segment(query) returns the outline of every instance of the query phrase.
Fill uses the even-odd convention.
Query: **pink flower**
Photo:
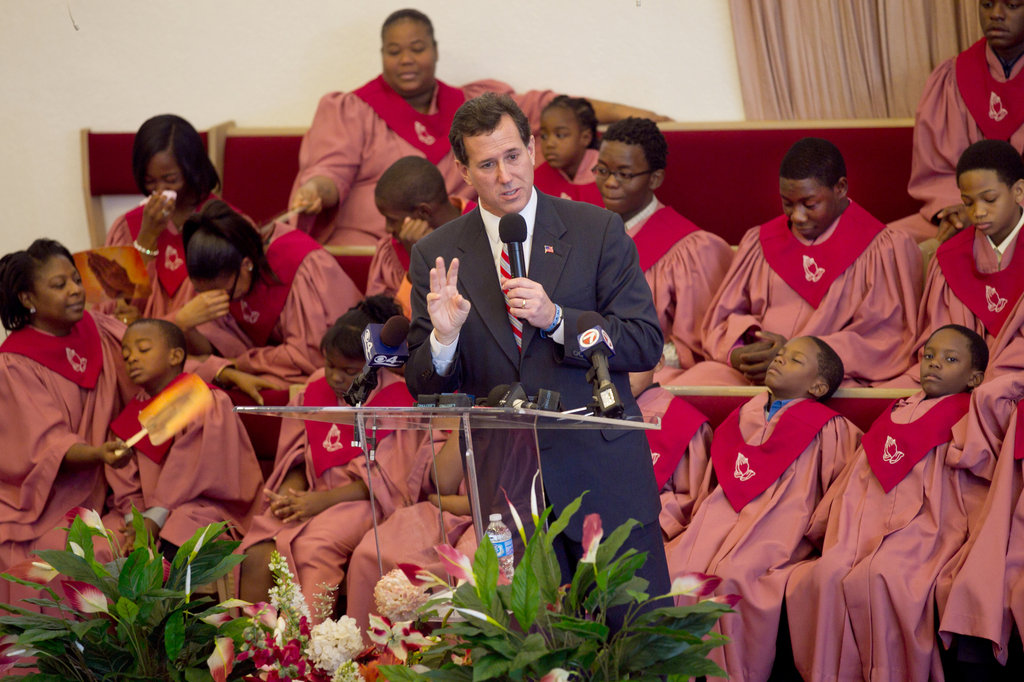
[[[68,580],[63,580],[62,587],[65,595],[72,608],[82,613],[109,613],[106,597],[100,589],[85,582]]]
[[[441,559],[447,570],[450,575],[458,580],[465,580],[475,587],[476,585],[471,559],[455,548],[448,544],[435,545],[435,550]]]
[[[26,648],[18,645],[16,635],[10,634],[0,638],[0,676],[12,670],[22,657],[30,656],[33,652],[28,651]]]
[[[598,547],[603,536],[603,530],[599,514],[593,513],[586,516],[583,523],[583,530],[582,543],[584,554],[580,561],[582,563],[595,563]]]
[[[87,526],[106,535],[106,530],[102,522],[100,514],[94,510],[79,506],[68,511],[65,516],[65,521],[70,528],[76,517],[80,517]]]
[[[719,577],[698,572],[687,572],[678,576],[673,580],[670,592],[667,596],[674,596],[683,595],[701,598],[711,594],[723,580]]]
[[[243,614],[252,618],[269,628],[274,628],[277,623],[277,614],[273,606],[265,602],[259,602],[255,604],[250,604],[242,608]]]
[[[712,597],[708,601],[726,605],[731,608],[735,606],[742,599],[741,595],[735,594],[729,594],[725,595],[721,595]]]
[[[556,668],[551,670],[540,679],[540,682],[567,682],[572,679],[573,675],[569,672],[560,668]]]
[[[47,563],[41,560],[37,559],[35,560],[27,560],[9,568],[5,572],[10,575],[17,578],[42,585],[46,584],[60,573]]]
[[[207,664],[211,674],[215,682],[226,682],[228,675],[231,673],[235,659],[235,649],[233,640],[229,637],[216,638],[214,650],[208,659]]]
[[[165,558],[162,559],[163,577],[163,581],[166,582],[169,577],[172,568],[172,564]]]
[[[404,664],[409,654],[433,643],[432,640],[413,628],[410,622],[397,623],[393,625],[390,621],[375,614],[369,614],[370,626],[368,630],[368,634],[373,642],[385,647]]]
[[[412,585],[417,587],[423,585],[426,581],[420,578],[420,573],[423,569],[421,567],[414,564],[404,563],[398,563],[397,568],[401,570]]]

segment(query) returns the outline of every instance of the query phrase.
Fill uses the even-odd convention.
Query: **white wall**
[[[379,72],[379,28],[387,13],[407,5],[400,1],[303,0],[0,0],[0,202],[4,215],[0,254],[26,247],[33,238],[49,235],[76,251],[89,246],[81,186],[79,129],[133,131],[152,114],[174,112],[201,128],[230,119],[247,126],[307,126],[321,93],[355,88]],[[432,17],[440,47],[439,78],[455,84],[486,77],[500,78],[518,89],[543,88],[636,104],[682,120],[740,120],[743,114],[727,3],[722,0],[523,0],[499,3],[491,0],[420,0],[414,5]]]

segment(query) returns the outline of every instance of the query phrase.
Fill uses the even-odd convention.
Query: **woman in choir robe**
[[[387,512],[419,501],[423,487],[430,485],[430,469],[435,446],[432,432],[408,429],[377,432],[376,462],[369,471],[361,448],[352,445],[354,437],[352,425],[284,419],[273,473],[268,477],[264,511],[254,518],[240,550],[248,555],[240,570],[240,596],[249,601],[265,600],[272,582],[266,562],[275,548],[288,560],[312,609],[317,594],[342,582],[350,554],[373,524],[369,492],[371,479],[379,522]],[[322,348],[327,362],[290,404],[305,406],[348,406],[343,397],[364,366],[364,356],[360,336],[367,323],[383,323],[401,310],[394,301],[381,295],[366,299],[340,317],[324,335]],[[415,404],[401,376],[382,368],[377,386],[364,404],[371,407],[409,407]]]
[[[204,351],[214,353],[238,370],[259,377],[272,387],[285,388],[289,383],[302,383],[324,363],[319,340],[335,318],[359,300],[358,290],[333,257],[307,235],[283,223],[276,223],[266,243],[244,218],[222,201],[213,200],[186,221],[183,232],[186,267],[196,291],[220,293],[217,317],[196,327],[208,344]]]
[[[32,550],[65,548],[66,513],[78,506],[101,511],[107,494],[103,465],[124,466],[132,455],[118,438],[108,439],[108,427],[132,389],[122,367],[120,341],[124,325],[105,315],[87,313],[81,279],[68,250],[55,241],[40,238],[26,250],[8,254],[0,262],[0,319],[10,334],[0,347],[0,395],[5,396],[0,425],[0,437],[5,453],[0,459],[0,573],[32,558]],[[0,602],[10,603],[40,595],[35,591],[0,579]]]
[[[559,95],[546,106],[542,112],[538,140],[539,151],[544,160],[534,171],[534,184],[539,190],[549,195],[603,206],[593,171],[598,156],[597,119],[593,107],[586,99]]]
[[[549,91],[532,91],[517,95],[507,83],[493,80],[476,81],[460,87],[449,86],[434,77],[439,52],[431,20],[415,9],[399,9],[386,18],[382,28],[382,74],[354,91],[329,93],[322,98],[300,149],[299,170],[292,191],[290,207],[304,210],[298,226],[325,244],[371,245],[385,235],[384,222],[374,206],[374,188],[381,174],[397,159],[412,154],[425,157],[441,169],[451,194],[474,200],[475,194],[459,173],[447,138],[455,112],[463,102],[488,91],[511,95],[530,119],[532,129],[538,129],[541,110],[555,95]],[[607,123],[631,114],[666,120],[650,112],[618,104],[591,99],[599,121]]]

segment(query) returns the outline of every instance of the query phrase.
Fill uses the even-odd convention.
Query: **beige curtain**
[[[981,37],[976,0],[730,0],[732,20],[746,119],[757,120],[912,117],[928,74],[940,63],[964,49]]]

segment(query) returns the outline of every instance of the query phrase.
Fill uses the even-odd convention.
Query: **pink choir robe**
[[[641,267],[652,293],[655,306],[666,342],[674,344],[680,367],[666,367],[656,378],[663,383],[674,384],[680,369],[688,369],[705,357],[701,339],[701,323],[724,279],[734,256],[732,248],[719,236],[701,229],[673,209],[658,202],[658,210],[644,221],[628,230],[638,249]]]
[[[64,549],[66,540],[64,513],[79,506],[102,512],[107,491],[101,464],[72,469],[61,466],[69,447],[79,443],[98,445],[106,442],[109,424],[134,389],[124,372],[120,340],[125,328],[119,321],[101,314],[88,314],[78,325],[84,328],[93,319],[98,336],[95,356],[86,356],[86,367],[93,363],[102,365],[93,388],[85,388],[38,361],[0,346],[0,395],[6,396],[0,428],[0,441],[4,444],[5,454],[0,460],[0,572],[32,558],[32,551],[38,549]],[[41,596],[37,591],[0,579],[0,602],[15,603],[24,598]],[[30,610],[38,607],[19,603]],[[98,551],[103,543],[97,542]]]
[[[595,176],[592,170],[597,163],[598,155],[598,149],[587,149],[584,154],[574,177],[570,178],[563,170],[553,168],[540,158],[540,153],[538,148],[538,159],[542,162],[535,168],[534,179],[534,184],[540,191],[552,196],[590,203],[604,208],[603,198],[596,184]]]
[[[322,97],[311,125],[303,140],[299,157],[300,168],[292,192],[314,176],[324,176],[335,182],[340,202],[334,209],[326,210],[322,216],[300,216],[299,226],[324,243],[343,245],[371,245],[386,234],[384,219],[376,209],[374,191],[379,177],[400,157],[415,155],[429,158],[427,154],[395,132],[371,106],[354,92],[333,92]],[[511,95],[530,120],[532,129],[538,128],[541,110],[555,95],[549,91],[531,91],[517,95],[508,84],[493,80],[481,80],[459,87],[467,100],[489,91]],[[454,157],[450,149],[435,163],[444,176],[449,193],[472,199],[476,196],[456,168]],[[437,89],[428,114],[439,113]],[[447,145],[446,138],[439,143]]]
[[[447,511],[441,512],[429,501],[421,501],[410,506],[395,509],[378,527],[383,569],[385,574],[401,563],[413,564],[442,577],[447,575],[434,547],[442,542],[453,546],[466,555],[472,557],[478,547],[471,517],[455,515]],[[371,528],[363,538],[350,557],[347,581],[347,615],[355,619],[362,632],[367,632],[369,613],[378,613],[373,592],[379,577],[375,536]]]
[[[702,342],[706,360],[687,371],[675,383],[687,385],[747,385],[747,379],[729,364],[730,354],[749,331],[756,329],[780,334],[788,338],[811,335],[821,338],[841,356],[846,370],[846,384],[871,385],[894,378],[907,369],[917,334],[917,315],[922,277],[922,257],[916,244],[909,236],[886,228],[879,231],[853,263],[837,276],[816,306],[811,305],[773,269],[766,258],[760,240],[760,227],[749,230],[744,236],[732,264],[702,323]],[[844,213],[815,243],[820,246],[835,236],[849,217],[862,225],[879,224],[853,201]]]
[[[662,418],[661,431],[647,431],[657,481],[662,486],[660,495],[662,508],[659,517],[664,539],[668,541],[679,535],[690,522],[696,500],[707,496],[709,457],[712,430],[707,418],[685,401],[659,386],[652,384],[637,397],[637,403],[645,419],[656,417]]]
[[[268,503],[263,499],[262,513],[254,518],[240,548],[242,552],[260,542],[273,542],[295,571],[308,603],[312,606],[320,584],[339,585],[345,576],[348,559],[365,534],[372,529],[371,505],[368,499],[339,503],[306,520],[284,524],[270,512]],[[376,466],[372,474],[378,522],[400,507],[409,506],[420,499],[424,486],[430,484],[430,472],[435,443],[431,433],[417,430],[395,430],[379,441],[376,452]],[[367,483],[369,478],[364,457],[360,455],[343,465],[328,468],[317,476],[304,422],[297,419],[284,419],[274,469],[267,482],[267,489],[276,491],[290,470],[300,466],[305,473],[308,490],[325,491],[358,480]],[[367,402],[390,385],[405,382],[401,377],[385,370],[379,374],[380,383]],[[289,405],[303,405],[304,388]],[[311,379],[311,383],[323,377],[319,371]]]
[[[252,444],[226,393],[214,387],[212,407],[163,446],[152,446],[147,435],[137,447],[132,462],[120,469],[107,468],[107,478],[113,492],[113,508],[122,515],[129,515],[133,504],[141,513],[158,506],[170,512],[160,532],[160,537],[179,547],[201,527],[221,521],[228,521],[230,534],[237,539],[243,537],[262,494],[263,478]],[[140,430],[137,411],[150,402],[150,397],[142,390],[112,427],[114,434],[126,440]]]
[[[1024,426],[1018,413],[1018,400],[1024,396],[1024,384],[1018,376],[1010,375],[985,384],[975,390],[969,417],[966,450],[973,449],[996,460],[991,486],[978,522],[972,525],[968,540],[957,556],[957,561],[951,572],[952,581],[947,590],[937,592],[941,618],[939,630],[945,644],[949,644],[955,634],[967,635],[991,641],[996,658],[1005,665],[1012,626],[1024,628],[1024,511],[1021,505],[1022,473],[1021,456],[1024,452]]]
[[[895,404],[891,413],[892,424],[923,424],[940,404],[948,414],[934,413],[930,434],[948,439],[927,451],[887,493],[869,463],[864,443],[815,511],[809,535],[815,544],[823,546],[822,556],[800,564],[791,574],[785,591],[795,663],[805,680],[943,680],[936,631],[934,594],[937,581],[947,579],[952,559],[966,540],[970,521],[980,513],[995,462],[986,452],[963,452],[966,415],[953,422],[967,407],[967,395],[930,399],[919,393]],[[898,466],[906,436],[921,437],[921,431],[908,427],[885,452],[892,464],[881,462],[878,466]],[[960,405],[948,403],[952,399],[963,400]]]
[[[671,575],[690,570],[717,575],[724,580],[715,593],[741,595],[735,614],[726,614],[715,627],[732,641],[709,655],[735,682],[766,681],[775,657],[775,644],[786,582],[794,567],[811,553],[813,546],[806,536],[811,515],[858,445],[861,431],[839,415],[829,419],[810,443],[768,488],[736,512],[721,486],[712,489],[705,499],[699,501],[689,528],[665,546]],[[769,394],[762,392],[743,405],[739,412],[739,427],[744,443],[760,445],[769,439],[782,417],[801,401],[788,402],[768,423],[765,410]],[[708,467],[708,476],[714,475],[714,467]]]
[[[943,208],[961,203],[960,193],[956,182],[955,169],[960,156],[969,145],[986,138],[1007,139],[1018,150],[1024,149],[1024,125],[1005,135],[986,135],[966,105],[957,77],[957,62],[966,52],[943,62],[932,72],[925,85],[915,116],[911,176],[908,186],[909,195],[924,203],[918,213],[892,223],[892,227],[911,234],[919,241],[936,236],[936,228],[930,221],[932,216]],[[1019,86],[1019,77],[1024,66],[1024,62],[1019,61],[1013,66],[1009,80],[1004,76],[1002,67],[994,52],[985,45],[984,52],[988,75],[998,83],[1013,81]],[[1012,109],[1012,105],[1008,102],[992,109],[998,117],[1000,110]],[[982,109],[989,104],[989,92],[983,95]],[[986,76],[980,72],[973,80],[980,83]],[[983,120],[989,112],[982,113]]]
[[[239,370],[261,376],[285,389],[289,383],[302,383],[318,368],[323,366],[324,359],[320,350],[320,341],[329,327],[337,318],[360,300],[361,296],[355,285],[333,257],[321,248],[313,248],[303,258],[290,282],[285,281],[269,288],[290,287],[279,311],[262,311],[242,300],[240,316],[258,314],[275,320],[264,344],[250,337],[233,313],[196,327],[214,346],[224,358],[234,358],[234,364]],[[283,223],[276,223],[267,251],[269,259],[277,241],[294,232],[294,228]],[[207,382],[213,379],[201,370],[196,370]]]
[[[996,339],[1001,336],[1013,336],[1016,332],[1009,320],[997,329],[988,329],[984,321],[955,293],[945,275],[940,258],[936,257],[929,262],[924,292],[918,314],[920,332],[914,346],[914,363],[899,379],[892,381],[892,385],[915,386],[920,384],[920,354],[925,343],[933,332],[944,325],[958,324],[973,330],[985,339],[990,351],[989,365],[986,371],[986,381],[1011,370],[1024,369],[1024,356],[1019,355],[1024,346],[1020,346],[1016,358],[1009,352],[1004,358],[996,355]],[[959,267],[961,275],[968,274],[982,286],[986,286],[985,280],[974,275],[984,276],[993,273],[1005,273],[1024,284],[1024,261],[1015,265],[1016,241],[1007,247],[1001,261],[985,235],[976,232],[973,239],[974,271]],[[1020,296],[1012,297],[1009,291],[1000,292],[993,288],[987,304],[989,311],[1006,309],[1011,317],[1020,300]],[[966,232],[954,238],[966,240],[970,237]],[[1007,349],[1007,343],[1001,343],[998,348],[1004,353]],[[1019,255],[1024,260],[1024,252]]]

